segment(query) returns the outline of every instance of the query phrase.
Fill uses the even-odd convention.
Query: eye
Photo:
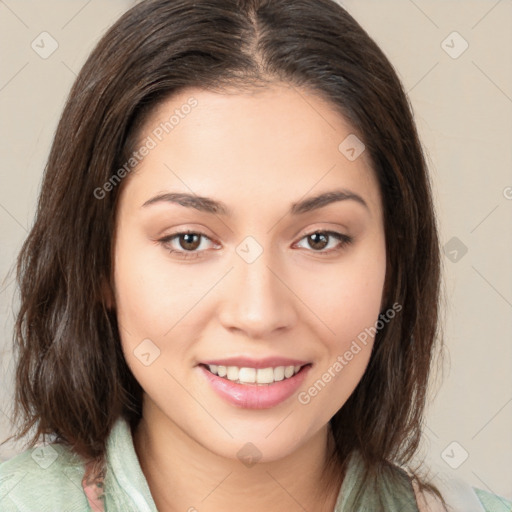
[[[179,258],[188,259],[193,259],[201,256],[205,249],[202,245],[202,239],[211,240],[208,236],[203,233],[190,230],[175,233],[158,240],[171,254],[176,254]],[[314,248],[314,252],[318,253],[322,255],[337,252],[353,242],[353,238],[347,235],[333,231],[324,231],[318,230],[303,237],[301,240],[306,240]],[[337,246],[324,251],[324,248],[329,245],[328,240],[333,239],[337,240]]]
[[[306,240],[309,245],[315,249],[314,251],[322,255],[340,251],[342,249],[353,242],[353,238],[347,235],[333,231],[324,231],[318,230],[303,237],[301,240]],[[334,239],[338,241],[337,245],[327,250],[323,250],[329,245],[329,239]]]
[[[202,251],[197,251],[202,246],[201,239],[212,240],[204,234],[200,232],[196,232],[191,230],[186,231],[178,232],[167,236],[159,240],[159,241],[170,253],[175,254],[179,257],[185,259],[193,259],[201,256]],[[178,244],[179,248],[175,248]]]

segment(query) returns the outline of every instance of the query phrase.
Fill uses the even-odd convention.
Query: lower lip
[[[213,374],[202,365],[199,368],[214,390],[224,399],[231,404],[242,408],[251,409],[264,409],[273,407],[281,403],[293,395],[298,389],[303,382],[312,364],[308,364],[292,377],[284,380],[265,385],[249,384],[239,384]]]

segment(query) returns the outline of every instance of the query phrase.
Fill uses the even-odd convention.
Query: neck
[[[238,459],[228,459],[212,452],[192,438],[177,425],[166,417],[144,414],[133,434],[134,447],[156,506],[159,512],[198,511],[205,512],[222,511],[271,512],[285,510],[292,512],[333,512],[343,476],[337,467],[326,468],[327,457],[335,444],[327,424],[297,450],[281,459],[245,467]]]

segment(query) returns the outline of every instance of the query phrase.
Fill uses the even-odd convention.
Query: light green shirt
[[[93,512],[82,485],[84,470],[83,461],[64,445],[53,443],[27,450],[0,465],[0,512]],[[158,512],[135,452],[130,427],[126,420],[120,418],[115,424],[108,439],[106,456],[107,468],[104,483],[104,511],[109,512]],[[347,473],[340,490],[334,512],[363,512],[383,510],[393,512],[418,512],[412,487],[404,471],[398,468],[394,480],[381,481],[377,492],[365,488],[362,506],[354,506],[363,469],[360,459],[355,454],[350,461]],[[472,496],[465,490],[464,505],[455,505],[454,512],[511,512],[512,502],[493,494],[467,486]],[[460,508],[472,502],[472,509]],[[200,505],[191,503],[191,511],[195,504],[200,511]]]

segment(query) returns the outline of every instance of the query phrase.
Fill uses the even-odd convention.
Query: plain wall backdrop
[[[512,2],[505,0],[392,0],[348,0],[341,2],[384,51],[396,69],[410,98],[432,175],[442,243],[446,302],[444,331],[447,354],[443,382],[432,382],[432,394],[437,393],[427,412],[422,452],[433,474],[452,476],[475,486],[512,499],[511,463],[512,457],[512,62]],[[0,199],[0,304],[1,325],[0,440],[11,434],[9,416],[13,401],[13,361],[11,352],[13,317],[16,308],[13,263],[33,221],[43,169],[64,103],[77,72],[102,34],[134,1],[122,0],[55,0],[47,1],[0,0],[0,120],[1,176]],[[19,444],[7,444],[0,449],[0,460],[9,458],[24,448]]]

